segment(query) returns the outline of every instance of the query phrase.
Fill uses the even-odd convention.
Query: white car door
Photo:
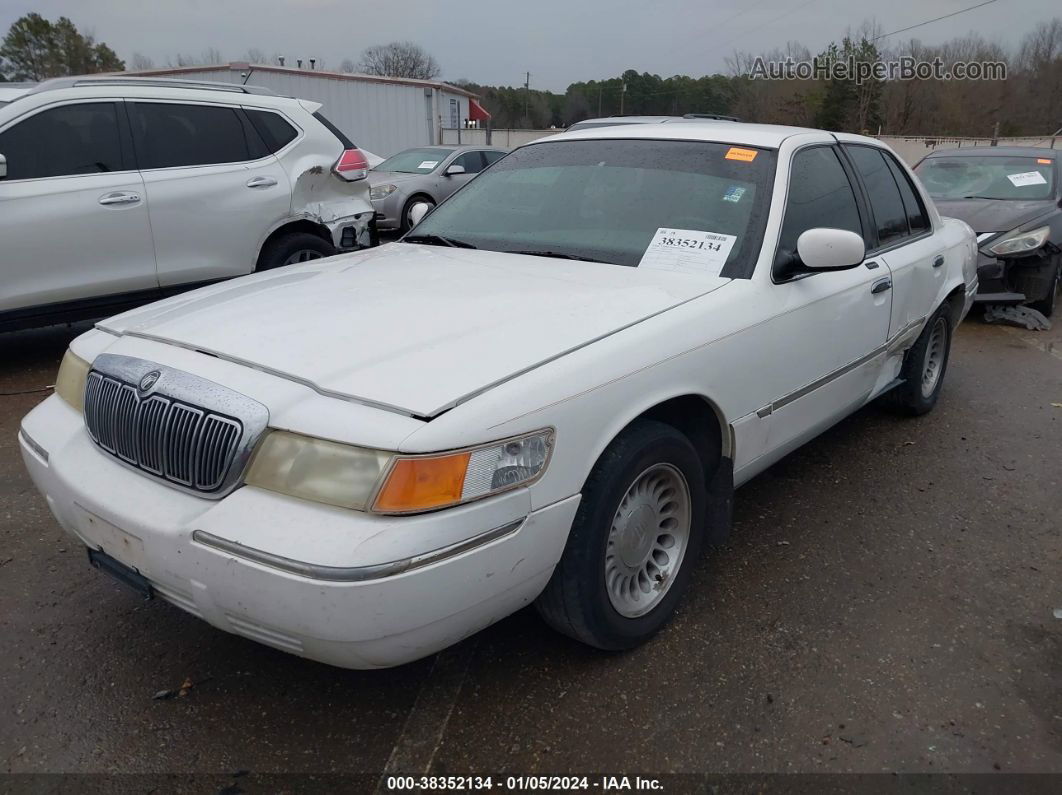
[[[291,185],[283,168],[265,146],[239,107],[217,104],[129,100],[127,104],[150,213],[160,284],[166,286],[219,279],[249,273],[254,269],[261,244],[269,232],[291,214]]]
[[[881,259],[869,256],[862,264],[846,270],[786,276],[773,275],[769,293],[775,309],[771,320],[752,331],[757,349],[769,352],[767,361],[761,361],[762,377],[772,385],[773,402],[759,410],[758,422],[766,431],[763,450],[781,454],[798,446],[864,403],[872,391],[882,368],[891,308],[891,276]],[[783,263],[794,255],[798,236],[809,228],[826,227],[845,229],[864,236],[863,222],[852,183],[834,146],[817,145],[798,150],[792,159],[786,209],[775,263]]]
[[[855,144],[844,144],[843,148],[859,175],[866,189],[878,230],[878,254],[889,267],[893,281],[892,309],[889,335],[894,336],[925,320],[931,310],[945,275],[944,260],[937,241],[933,236],[928,214],[909,177],[891,154],[877,147]]]
[[[7,176],[0,183],[0,312],[157,288],[154,253],[143,182],[135,169],[127,133],[121,122],[118,102],[94,100],[46,106],[14,120],[0,130],[0,153],[6,158]]]

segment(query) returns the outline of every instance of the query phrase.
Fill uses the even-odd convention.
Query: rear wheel
[[[892,404],[905,413],[915,416],[927,413],[934,407],[942,387],[950,353],[952,330],[950,319],[950,305],[946,302],[929,320],[918,339],[907,354],[901,372],[904,382],[893,390],[890,396]]]
[[[293,232],[278,237],[270,241],[264,246],[259,258],[256,271],[262,271],[293,264],[298,264],[334,255],[337,251],[332,244],[317,235],[305,232]]]
[[[667,623],[686,588],[703,543],[707,500],[705,474],[699,455],[687,437],[668,424],[640,419],[614,440],[600,458],[582,491],[582,499],[562,558],[535,607],[554,629],[595,647],[613,650],[629,648],[644,642]]]

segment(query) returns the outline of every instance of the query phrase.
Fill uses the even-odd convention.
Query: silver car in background
[[[501,148],[477,146],[425,146],[403,151],[389,158],[372,169],[368,178],[371,186],[370,197],[376,213],[376,221],[378,229],[407,231],[411,225],[409,214],[415,204],[423,202],[433,207],[449,196],[485,168],[505,155],[507,151]]]

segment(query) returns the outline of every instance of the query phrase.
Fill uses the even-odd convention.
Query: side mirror
[[[466,173],[466,169],[462,165],[453,164],[448,167],[445,172],[445,176],[452,176]]]
[[[7,163],[6,159],[4,155],[0,154],[0,179],[3,179],[7,177]]]
[[[864,260],[866,253],[863,237],[853,232],[839,229],[822,227],[806,230],[798,237],[796,249],[801,263],[806,269],[814,271],[842,270],[858,266]]]
[[[418,202],[410,209],[409,216],[411,227],[415,226],[421,222],[433,209],[433,205],[426,202]]]

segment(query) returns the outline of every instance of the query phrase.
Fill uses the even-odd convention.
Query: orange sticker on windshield
[[[1043,158],[1038,158],[1036,163],[1041,164],[1049,165],[1053,162],[1049,159]]]
[[[731,147],[725,155],[725,159],[742,161],[743,162],[752,162],[758,154],[757,150],[735,147]]]

